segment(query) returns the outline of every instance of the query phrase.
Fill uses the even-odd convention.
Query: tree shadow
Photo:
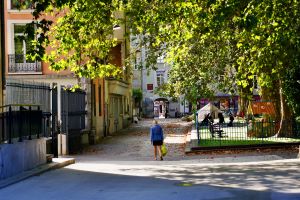
[[[1,199],[33,199],[38,196],[44,199],[75,199],[105,199],[140,200],[165,199],[170,199],[174,200],[181,199],[247,199],[299,199],[300,191],[299,187],[300,183],[299,162],[290,162],[281,163],[249,165],[226,165],[204,166],[194,164],[188,165],[171,165],[151,166],[143,165],[139,166],[119,165],[112,165],[114,164],[88,166],[72,165],[67,168],[52,171],[16,184],[0,190]]]

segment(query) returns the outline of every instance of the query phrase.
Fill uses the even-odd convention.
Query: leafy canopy
[[[290,106],[296,111],[300,106],[295,106],[295,95],[291,86],[297,84],[298,79],[300,48],[300,13],[300,2],[293,0],[247,0],[243,1],[231,0],[208,0],[198,1],[194,0],[186,1],[168,0],[128,0],[124,1],[112,0],[103,1],[79,0],[40,0],[35,13],[37,17],[43,10],[55,8],[65,12],[51,32],[50,43],[56,50],[47,57],[53,69],[60,70],[69,67],[79,76],[98,77],[116,73],[116,68],[108,64],[109,49],[117,43],[111,37],[112,31],[111,27],[116,23],[115,11],[121,11],[125,13],[127,26],[133,35],[142,35],[139,46],[147,48],[147,67],[154,67],[158,56],[164,55],[167,61],[172,67],[169,75],[170,85],[164,86],[171,96],[185,94],[194,100],[199,94],[208,95],[217,89],[232,94],[242,90],[246,94],[252,94],[252,86],[254,77],[256,76],[260,86],[278,89],[273,82],[281,81],[282,88]],[[47,32],[49,25],[45,25],[42,30]],[[51,41],[52,35],[55,40]]]

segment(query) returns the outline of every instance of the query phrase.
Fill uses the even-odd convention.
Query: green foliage
[[[81,1],[77,0],[72,7],[63,8],[62,11],[67,10],[66,14],[59,18],[54,26],[49,33],[53,38],[49,41],[49,46],[53,49],[45,58],[50,64],[50,68],[57,71],[68,69],[74,72],[77,76],[94,78],[101,77],[116,76],[121,72],[120,68],[109,63],[110,57],[109,57],[112,47],[117,46],[117,41],[113,37],[113,25],[118,22],[113,13],[116,9],[114,2],[100,1]]]
[[[132,89],[132,97],[134,98],[136,102],[140,102],[142,100],[143,96],[142,90],[139,88],[136,88]]]
[[[36,48],[30,55],[36,59],[41,59],[49,63],[51,69],[55,71],[68,70],[72,71],[76,76],[93,78],[114,76],[115,77],[121,74],[121,70],[119,66],[115,66],[109,62],[112,58],[110,53],[112,48],[117,45],[117,41],[113,36],[113,25],[122,23],[117,15],[119,8],[119,1],[95,1],[89,0],[61,1],[44,1],[41,3],[37,3],[36,9],[34,13],[35,18],[42,17],[41,12],[46,11],[52,13],[56,16],[56,20],[54,24],[48,20],[43,20],[38,23],[36,21],[38,27],[37,32],[41,35],[38,41],[34,41]],[[49,47],[50,51],[45,54],[45,47]]]
[[[113,13],[117,10],[124,11],[128,27],[133,35],[142,35],[139,46],[147,48],[146,67],[155,67],[157,56],[165,55],[167,61],[172,67],[169,76],[169,85],[162,86],[164,95],[177,96],[184,94],[192,102],[200,96],[211,96],[216,89],[231,94],[239,92],[246,96],[252,93],[252,87],[254,76],[256,74],[259,86],[280,89],[273,84],[277,80],[282,82],[284,93],[287,97],[288,104],[293,107],[294,113],[299,113],[299,103],[294,92],[293,87],[297,80],[297,71],[299,71],[300,43],[300,2],[291,0],[265,0],[261,1],[249,0],[242,1],[232,0],[175,1],[147,0],[108,1],[76,0],[45,0],[39,3],[34,13],[36,17],[44,10],[56,8],[61,11],[69,10],[50,31],[55,40],[48,43],[55,49],[47,58],[53,69],[58,70],[69,68],[79,76],[97,77],[117,74],[116,67],[107,64],[109,49],[117,43],[109,37],[112,32],[111,28],[116,22]],[[44,26],[43,33],[49,26]]]
[[[130,17],[133,33],[147,35],[141,45],[147,46],[150,52],[149,56],[155,56],[165,53],[172,67],[170,74],[171,82],[179,93],[188,95],[191,100],[210,91],[219,90],[233,94],[240,91],[247,96],[252,93],[253,75],[257,75],[259,86],[278,89],[274,83],[276,79],[287,85],[283,89],[288,98],[289,105],[295,105],[294,112],[297,112],[295,98],[288,86],[290,70],[299,68],[300,45],[299,29],[300,11],[300,3],[296,1],[286,1],[282,0],[276,1],[267,0],[263,1],[256,1],[248,0],[244,1],[228,0],[182,2],[178,1],[153,1],[133,0],[129,7],[127,13]],[[221,83],[218,75],[225,75]],[[296,81],[294,77],[290,85]],[[156,60],[148,58],[148,61]],[[143,12],[143,16],[138,15]]]
[[[288,105],[292,108],[293,114],[294,112],[295,117],[300,117],[300,78],[300,65],[298,65],[299,67],[291,68],[288,70],[287,71],[286,75],[285,80],[283,83],[283,89],[286,96]]]

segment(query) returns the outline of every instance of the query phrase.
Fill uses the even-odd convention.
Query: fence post
[[[52,152],[55,158],[56,157],[57,159],[58,155],[58,142],[57,138],[56,125],[56,120],[54,115],[52,112],[52,130],[51,128],[52,134],[51,132],[52,136]]]
[[[39,125],[38,127],[37,138],[40,138],[40,130],[41,132],[40,127],[42,126]],[[42,114],[38,117],[40,117],[39,121],[41,124],[42,120]],[[40,111],[40,106],[38,106],[38,111]],[[40,112],[39,112],[37,113],[42,113]]]
[[[32,138],[32,108],[33,107],[29,106],[29,140],[33,139]]]
[[[10,105],[9,108],[8,118],[9,132],[9,136],[8,141],[9,139],[9,144],[13,143],[12,142],[12,109]]]
[[[22,106],[20,106],[19,109],[20,113],[19,114],[19,131],[18,129],[19,135],[18,133],[19,137],[19,140],[17,141],[22,142],[23,140],[22,136],[23,138],[22,129],[23,122],[22,119],[23,121],[22,114]]]
[[[5,129],[4,128],[5,124],[4,126],[5,120],[5,114],[3,111],[1,114],[2,125],[1,130],[2,128],[1,132],[2,131],[0,144],[1,143],[4,141],[5,141]]]
[[[198,145],[200,143],[200,139],[199,130],[198,117],[198,112],[195,112],[196,126],[197,135]]]

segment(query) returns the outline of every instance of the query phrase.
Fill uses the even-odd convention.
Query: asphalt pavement
[[[76,163],[63,168],[46,172],[1,189],[0,190],[0,200],[30,199],[87,200],[92,199],[111,200],[146,200],[150,199],[163,200],[179,200],[192,199],[198,200],[205,199],[209,200],[220,199],[251,199],[293,200],[300,199],[300,161],[294,152],[283,152],[277,151],[265,153],[250,152],[239,154],[219,154],[184,155],[186,134],[190,129],[190,124],[176,120],[160,120],[165,132],[165,139],[169,152],[164,161],[154,161],[152,147],[149,140],[149,128],[151,124],[151,120],[145,120],[127,129],[103,139],[101,143],[87,148],[79,155],[71,155],[75,158]]]

